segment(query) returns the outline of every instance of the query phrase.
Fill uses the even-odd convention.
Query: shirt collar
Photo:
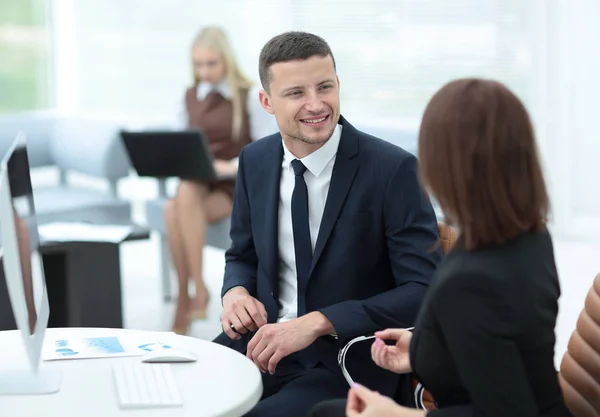
[[[209,93],[213,91],[218,93],[226,99],[230,100],[232,97],[231,92],[227,83],[223,82],[214,85],[206,82],[200,82],[197,87],[197,97],[199,101],[204,100]]]
[[[317,177],[322,173],[328,164],[336,154],[341,137],[342,130],[342,126],[338,124],[328,141],[315,151],[300,160],[313,175]],[[285,143],[283,143],[284,156],[283,161],[283,167],[288,170],[291,169],[291,162],[295,159],[297,159],[286,147]]]

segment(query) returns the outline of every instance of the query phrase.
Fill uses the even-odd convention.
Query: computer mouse
[[[167,349],[162,349],[151,351],[146,354],[142,356],[142,362],[149,363],[183,363],[196,362],[197,358],[194,354],[188,351],[172,348]]]

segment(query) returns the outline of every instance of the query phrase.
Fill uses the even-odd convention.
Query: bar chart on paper
[[[52,340],[47,340],[43,348],[42,356],[43,360],[84,359],[114,357],[139,356],[155,350],[172,348],[167,339],[173,333],[167,332],[165,336],[164,340],[151,340],[135,338],[109,336],[103,337],[64,338]]]

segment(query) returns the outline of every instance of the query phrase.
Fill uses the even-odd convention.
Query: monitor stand
[[[28,395],[51,394],[59,391],[61,383],[61,372],[45,369],[39,370],[36,374],[27,369],[19,370],[15,369],[13,370],[3,370],[0,373],[0,395]]]

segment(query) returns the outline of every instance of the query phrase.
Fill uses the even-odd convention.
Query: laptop
[[[144,177],[155,177],[159,178],[178,177],[182,179],[210,181],[220,179],[213,166],[213,156],[210,150],[207,137],[200,130],[187,130],[185,131],[151,131],[135,132],[121,131],[121,136],[132,164],[138,175]]]

